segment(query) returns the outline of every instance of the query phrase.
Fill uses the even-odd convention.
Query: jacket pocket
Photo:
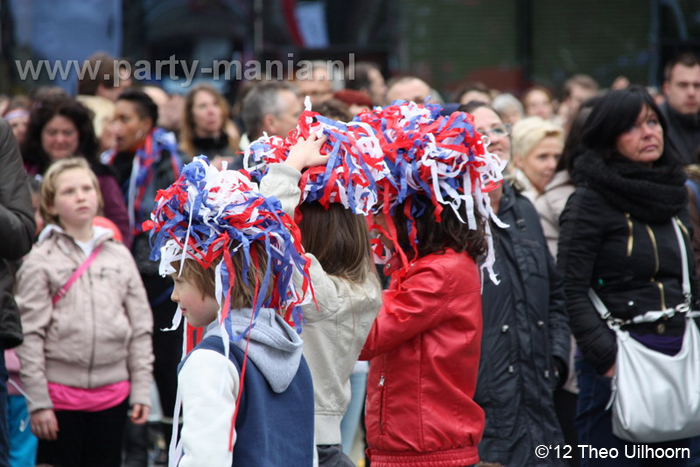
[[[546,253],[546,247],[536,241],[526,238],[520,238],[519,242],[522,247],[522,251],[524,263],[521,267],[523,269],[526,276],[533,275],[540,277],[548,277],[548,271]]]

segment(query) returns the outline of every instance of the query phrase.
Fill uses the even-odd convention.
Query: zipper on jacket
[[[92,386],[92,382],[91,378],[92,374],[92,370],[94,366],[95,357],[96,341],[96,321],[94,301],[94,291],[92,277],[90,270],[86,271],[89,279],[90,288],[91,308],[93,324],[92,322],[92,345],[90,361],[88,369],[88,387],[91,388]]]
[[[628,230],[627,253],[627,257],[631,257],[632,252],[633,248],[633,223],[632,221],[629,213],[625,213]]]
[[[650,280],[652,282],[656,285],[659,290],[660,295],[660,299],[661,311],[666,309],[665,297],[665,293],[664,288],[662,283],[656,281],[655,277],[659,270],[660,265],[659,262],[658,248],[654,232],[647,223],[646,229],[651,241],[654,253],[654,257],[655,265],[654,273]]]
[[[385,375],[383,372],[380,376],[379,386],[380,394],[380,409],[379,418],[380,432],[382,435],[386,434],[385,427],[385,408],[386,402],[385,379]]]

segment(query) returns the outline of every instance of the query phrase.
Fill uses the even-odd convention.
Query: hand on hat
[[[324,134],[321,138],[317,138],[316,134],[312,132],[307,139],[299,138],[296,144],[290,148],[288,156],[284,163],[294,168],[300,172],[305,168],[324,165],[328,162],[329,158],[327,155],[322,155],[320,151],[327,138]]]

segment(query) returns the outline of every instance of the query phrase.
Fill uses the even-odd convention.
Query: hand
[[[133,424],[140,425],[146,423],[148,416],[150,412],[150,407],[146,405],[140,404],[134,404],[131,413],[130,417]]]
[[[612,364],[614,365],[603,375],[611,378],[614,377],[616,368],[616,364]]]
[[[330,157],[320,154],[320,150],[327,139],[325,135],[318,140],[315,133],[311,133],[307,139],[300,138],[295,145],[291,147],[290,151],[285,163],[294,168],[300,172],[305,168],[321,165],[325,165]]]
[[[32,431],[38,438],[50,441],[55,441],[57,438],[59,429],[57,420],[54,411],[51,409],[40,409],[31,414],[30,422]]]

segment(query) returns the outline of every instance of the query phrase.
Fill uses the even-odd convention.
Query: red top
[[[399,287],[395,281],[385,295],[383,306],[373,326],[360,358],[371,360],[368,378],[366,417],[368,449],[373,467],[412,466],[438,467],[471,465],[479,462],[477,446],[482,436],[485,420],[483,411],[473,400],[477,380],[482,330],[481,283],[477,265],[468,254],[446,249],[444,253],[427,255],[411,264]]]

